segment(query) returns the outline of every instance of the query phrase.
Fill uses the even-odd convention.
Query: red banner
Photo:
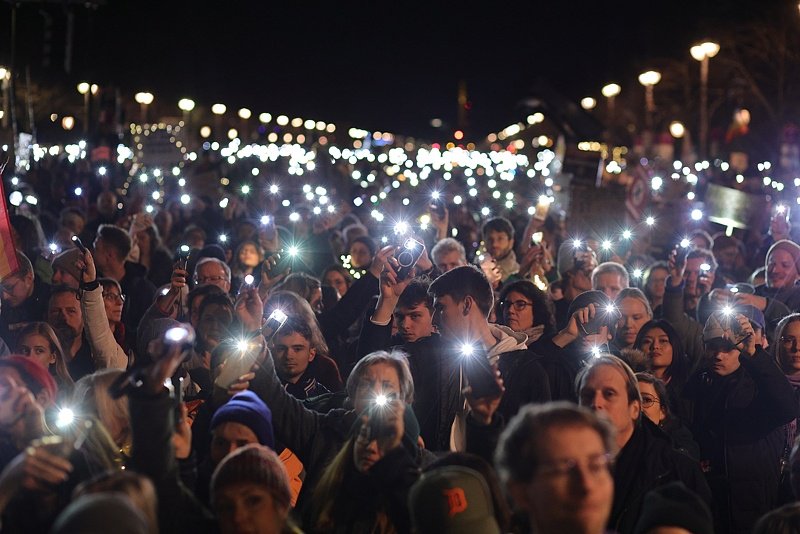
[[[17,257],[12,235],[6,196],[4,190],[2,176],[8,159],[0,165],[0,281],[4,280],[10,275],[19,270],[19,265]]]

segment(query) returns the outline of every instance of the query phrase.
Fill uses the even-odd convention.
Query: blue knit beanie
[[[251,429],[258,438],[259,443],[274,449],[274,436],[271,411],[265,403],[255,394],[248,390],[235,395],[225,404],[218,409],[212,418],[210,427],[212,431],[222,423],[231,422],[239,423]]]

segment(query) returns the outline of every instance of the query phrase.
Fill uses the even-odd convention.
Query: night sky
[[[241,107],[327,121],[341,121],[369,128],[423,136],[433,135],[429,120],[440,117],[452,131],[456,125],[458,80],[465,80],[472,105],[469,134],[482,135],[515,121],[514,107],[536,81],[542,79],[575,101],[588,94],[599,98],[599,88],[610,81],[635,85],[636,74],[652,66],[656,57],[692,62],[687,48],[703,37],[712,37],[751,17],[765,17],[776,5],[795,5],[781,0],[610,2],[488,2],[471,4],[452,2],[283,2],[249,1],[207,2],[110,0],[93,12],[77,5],[74,66],[71,76],[62,72],[65,14],[62,5],[23,2],[18,13],[18,64],[31,64],[34,74],[54,82],[88,79],[103,84],[115,84],[129,91],[150,90],[159,102],[175,102],[186,95],[207,106],[220,100],[231,109]],[[42,68],[42,10],[53,17],[51,68]],[[10,6],[5,2],[0,8],[0,60],[9,63]]]

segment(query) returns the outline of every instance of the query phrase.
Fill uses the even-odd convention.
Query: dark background
[[[231,110],[247,105],[256,116],[262,111],[327,121],[342,121],[368,128],[415,135],[433,135],[429,122],[435,116],[445,121],[445,132],[456,127],[458,82],[465,80],[471,104],[468,134],[479,135],[498,130],[516,119],[514,107],[536,81],[543,80],[574,101],[588,94],[599,99],[601,86],[612,81],[634,88],[637,75],[665,58],[696,64],[689,55],[689,47],[702,38],[713,38],[751,19],[798,15],[796,4],[782,0],[687,1],[419,3],[415,2],[294,2],[246,1],[210,2],[109,0],[93,9],[82,4],[66,5],[60,2],[22,2],[18,4],[17,69],[29,65],[35,78],[53,84],[69,80],[71,91],[78,80],[119,86],[127,97],[140,90],[153,91],[158,104],[189,96],[205,107],[220,100]],[[10,63],[11,7],[7,1],[0,5],[0,63]],[[63,72],[66,13],[69,8],[76,14],[72,72]],[[52,20],[48,39],[45,18]]]

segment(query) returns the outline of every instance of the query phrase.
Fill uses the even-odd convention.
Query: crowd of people
[[[151,209],[98,180],[90,190],[94,201],[70,202],[67,195],[42,194],[36,214],[21,209],[11,217],[18,269],[0,281],[0,507],[3,532],[188,532],[258,533],[303,532],[648,533],[665,531],[703,533],[794,532],[800,524],[800,435],[800,246],[793,241],[787,210],[776,209],[759,245],[694,227],[664,251],[637,245],[637,236],[614,252],[573,220],[571,235],[553,214],[511,212],[508,218],[473,213],[443,197],[424,202],[427,224],[381,227],[365,208],[293,213],[291,220],[273,204],[198,198],[188,208]]]

